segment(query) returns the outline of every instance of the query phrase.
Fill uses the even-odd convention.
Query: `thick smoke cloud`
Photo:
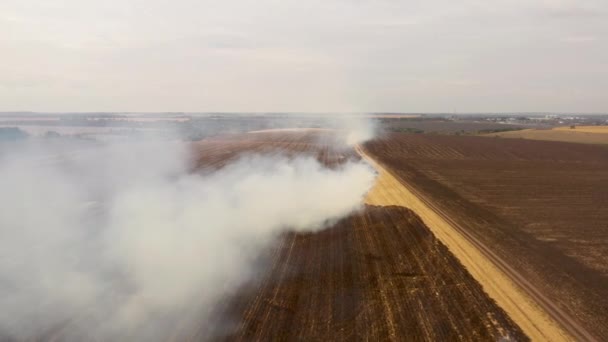
[[[369,166],[359,162],[350,162],[335,170],[326,169],[314,159],[301,157],[293,159],[274,156],[247,156],[213,173],[202,175],[191,172],[186,145],[165,142],[161,143],[132,143],[109,146],[94,146],[86,149],[51,151],[46,147],[21,147],[0,156],[0,332],[0,338],[22,339],[61,332],[62,336],[72,340],[88,340],[99,337],[110,340],[161,340],[169,337],[175,324],[186,330],[192,323],[205,324],[215,304],[261,271],[254,266],[259,254],[279,235],[287,230],[312,231],[326,228],[328,224],[358,209],[365,194],[374,183],[374,172]]]

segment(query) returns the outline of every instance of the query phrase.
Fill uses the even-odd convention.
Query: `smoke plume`
[[[363,143],[379,136],[380,132],[377,121],[371,118],[369,114],[344,114],[340,115],[334,115],[327,119],[327,125],[336,127],[338,130],[340,139],[345,146],[351,147],[355,145]]]
[[[190,172],[190,161],[186,146],[180,143],[127,143],[57,151],[39,147],[25,146],[0,155],[0,306],[0,338],[24,339],[61,333],[67,340],[164,340],[176,325],[188,327],[194,317],[203,324],[214,306],[259,271],[254,267],[256,258],[279,235],[287,230],[312,231],[326,228],[328,224],[358,209],[376,176],[369,166],[359,162],[349,162],[337,169],[327,169],[311,158],[289,158],[273,156],[247,156],[215,172],[203,175]]]

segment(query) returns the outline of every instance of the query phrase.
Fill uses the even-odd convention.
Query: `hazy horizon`
[[[93,115],[99,114],[122,115],[219,115],[317,115],[321,116],[342,115],[381,115],[385,114],[404,115],[431,115],[453,115],[457,116],[462,115],[478,115],[482,116],[503,115],[566,115],[601,116],[608,115],[608,112],[579,112],[575,111],[561,112],[533,112],[529,111],[515,112],[501,112],[497,111],[493,112],[413,112],[381,111],[359,112],[325,112],[321,111],[315,112],[281,112],[263,111],[255,112],[245,111],[241,112],[219,111],[73,111],[69,112],[33,111],[21,110],[23,111],[12,111],[0,111],[0,115],[26,114],[29,115]]]

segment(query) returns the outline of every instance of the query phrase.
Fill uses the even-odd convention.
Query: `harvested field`
[[[455,222],[490,249],[526,278],[562,310],[569,313],[584,327],[600,340],[608,338],[608,328],[605,323],[608,319],[608,272],[605,261],[608,257],[608,193],[605,186],[608,182],[608,150],[600,146],[512,139],[489,139],[481,137],[465,137],[392,134],[383,139],[366,144],[366,150],[405,183],[426,198]]]
[[[288,131],[278,130],[276,131],[264,131],[255,133],[226,135],[202,140],[193,145],[193,151],[196,156],[195,167],[202,169],[216,169],[239,157],[255,154],[264,154],[294,156],[312,156],[330,168],[349,160],[357,160],[361,158],[352,149],[343,146],[336,136],[329,131],[315,130],[302,130]]]
[[[401,206],[383,206],[367,205],[361,210],[317,233],[290,233],[278,236],[276,242],[259,260],[259,276],[232,294],[216,308],[205,307],[200,310],[214,313],[212,321],[202,321],[194,331],[189,328],[197,313],[183,319],[187,322],[166,322],[162,330],[171,332],[171,341],[228,340],[420,340],[495,341],[503,337],[521,341],[529,340],[524,332],[486,293],[482,287],[414,212]],[[337,167],[346,160],[361,158],[352,148],[341,147],[332,133],[313,131],[298,131],[234,135],[211,138],[193,144],[192,149],[197,155],[193,166],[205,172],[220,169],[230,161],[247,154],[294,155],[311,155],[330,167]],[[38,341],[62,341],[74,335],[69,322],[42,334]]]
[[[518,341],[528,340],[504,312],[484,293],[480,286],[428,229],[415,214],[403,207],[385,207],[367,206],[365,210],[340,221],[331,228],[316,234],[290,234],[284,237],[273,252],[271,272],[251,289],[245,290],[222,311],[221,320],[230,319],[233,323],[228,331],[200,331],[190,338],[197,341],[212,333],[224,335],[219,339],[248,341],[255,340],[429,340],[492,341],[509,336]]]
[[[584,126],[580,128],[573,129],[561,127],[554,129],[546,129],[542,130],[538,129],[528,129],[516,131],[511,131],[487,134],[483,135],[485,137],[490,137],[511,138],[537,140],[556,141],[576,143],[595,144],[608,144],[608,129],[602,129],[602,127],[608,127],[608,126]],[[590,127],[590,129],[586,129],[583,127]]]
[[[271,267],[266,275],[237,294],[218,312],[218,320],[231,322],[227,331],[224,324],[214,324],[215,330],[203,329],[181,339],[197,340],[211,338],[234,340],[266,340],[270,339],[291,340],[356,340],[495,340],[508,335],[520,341],[528,339],[512,320],[483,290],[459,262],[411,210],[397,206],[380,207],[368,205],[363,212],[354,214],[326,230],[315,234],[290,234],[281,238],[268,257]],[[200,167],[219,167],[240,153],[303,154],[313,155],[331,167],[349,158],[359,158],[352,149],[338,148],[334,137],[328,133],[308,131],[304,132],[272,132],[216,138],[200,142],[196,147],[201,155],[199,162]]]
[[[482,244],[463,233],[462,229],[436,207],[429,203],[405,183],[400,182],[393,174],[377,163],[360,148],[358,148],[359,153],[369,160],[379,171],[379,176],[375,185],[366,198],[366,203],[386,206],[397,205],[409,208],[419,215],[424,223],[439,240],[447,246],[449,250],[465,267],[472,276],[481,284],[484,289],[506,312],[522,329],[532,340],[566,341],[569,337],[559,326],[513,279],[520,275],[507,268],[491,251],[485,250]]]
[[[591,133],[608,134],[608,126],[575,126],[574,128],[568,127],[557,127],[553,128],[553,130],[564,131],[585,132]]]

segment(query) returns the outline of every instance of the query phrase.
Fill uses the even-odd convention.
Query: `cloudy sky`
[[[152,0],[1,0],[0,5],[0,111],[21,110],[46,111],[296,111],[503,112],[507,111],[608,112],[608,0],[419,0],[255,0],[250,1]]]

